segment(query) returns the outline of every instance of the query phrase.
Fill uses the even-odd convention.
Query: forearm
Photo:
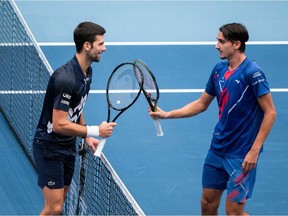
[[[173,118],[185,118],[194,116],[206,110],[207,108],[200,103],[199,100],[197,100],[188,104],[181,108],[177,109],[167,112],[166,118],[170,119]]]
[[[58,121],[57,123],[53,123],[53,131],[60,134],[71,136],[86,137],[87,133],[87,128],[88,127],[84,126],[84,122],[80,123],[82,124],[78,124],[71,122],[67,121]]]

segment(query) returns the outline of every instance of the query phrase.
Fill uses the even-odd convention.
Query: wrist
[[[251,150],[249,151],[254,153],[252,154],[259,155],[260,151],[261,148],[256,148],[254,147],[250,149]]]
[[[87,137],[94,137],[99,136],[99,127],[97,126],[86,126],[87,132],[86,138]]]

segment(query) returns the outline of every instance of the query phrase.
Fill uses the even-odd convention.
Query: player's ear
[[[241,46],[241,42],[238,40],[239,41],[234,41],[233,44],[234,44],[234,48],[237,50],[239,50]]]
[[[91,47],[91,44],[90,43],[86,41],[83,45],[83,50],[87,51],[86,52],[90,51]]]

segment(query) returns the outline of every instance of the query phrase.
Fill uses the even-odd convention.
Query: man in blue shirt
[[[207,155],[203,169],[202,182],[203,191],[201,201],[202,215],[214,215],[218,214],[218,209],[223,191],[227,189],[226,206],[226,211],[227,215],[247,215],[244,208],[247,199],[251,197],[255,181],[256,167],[259,155],[262,151],[264,142],[268,135],[273,125],[276,116],[276,112],[266,77],[262,71],[256,63],[246,57],[245,53],[246,43],[249,37],[246,27],[238,23],[230,23],[220,27],[215,48],[219,51],[220,58],[226,60],[219,63],[214,67],[206,85],[205,91],[202,94],[199,99],[188,104],[181,108],[166,112],[159,108],[157,112],[148,111],[153,118],[160,118],[164,119],[192,117],[206,110],[216,96],[219,110],[218,116],[219,120],[215,127],[210,148]]]
[[[65,201],[66,194],[71,183],[74,171],[76,151],[76,137],[83,137],[91,149],[95,151],[99,142],[95,137],[106,137],[111,136],[114,127],[117,124],[113,122],[103,122],[98,126],[86,126],[83,111],[84,106],[86,102],[92,80],[92,69],[90,65],[94,62],[99,62],[102,52],[106,51],[104,40],[105,29],[99,25],[91,22],[82,22],[74,29],[74,40],[76,47],[76,53],[74,57],[64,65],[59,68],[51,75],[47,88],[42,111],[36,131],[33,143],[33,151],[38,177],[38,184],[41,188],[43,193],[45,202],[44,207],[40,215],[60,215]]]

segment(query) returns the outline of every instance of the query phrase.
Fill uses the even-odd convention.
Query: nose
[[[107,46],[103,45],[103,49],[102,50],[103,52],[106,51],[106,47]]]
[[[219,42],[216,42],[215,48],[218,49],[219,49]]]

